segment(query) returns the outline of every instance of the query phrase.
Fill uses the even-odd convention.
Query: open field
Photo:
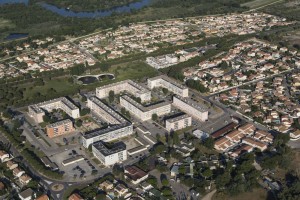
[[[79,85],[72,83],[68,82],[68,77],[57,78],[45,81],[45,85],[41,86],[26,85],[24,93],[24,98],[30,99],[34,98],[38,95],[45,95],[45,97],[52,87],[58,94],[64,95],[72,94],[76,93],[79,89],[85,89],[92,90],[97,87],[111,83],[129,79],[135,80],[139,80],[145,77],[152,77],[157,75],[158,73],[157,71],[145,63],[138,61],[137,62],[133,62],[122,65],[113,66],[107,71],[115,74],[116,78],[113,80],[105,80],[101,82],[97,82],[93,84],[82,86],[84,85]]]
[[[259,8],[259,7],[267,5],[277,1],[279,0],[253,0],[255,1],[251,1],[243,4],[241,6],[249,7],[250,9]]]
[[[213,196],[212,200],[254,200],[252,199],[259,200],[267,200],[272,198],[270,196],[269,198],[267,191],[261,188],[256,188],[255,190],[254,188],[252,192],[248,192],[242,193],[236,196],[231,196],[225,195],[222,193],[217,193]]]

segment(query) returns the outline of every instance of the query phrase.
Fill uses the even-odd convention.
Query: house
[[[0,159],[2,163],[6,161],[8,158],[9,160],[9,154],[7,152],[0,150]]]
[[[49,197],[45,194],[44,194],[40,196],[35,199],[36,200],[49,200]]]
[[[12,170],[16,168],[17,166],[18,168],[18,164],[15,162],[10,160],[10,161],[7,162],[6,165],[9,170]]]
[[[23,191],[18,194],[20,199],[23,200],[32,200],[33,198],[32,197],[34,193],[32,189],[30,188],[27,189]]]
[[[143,181],[148,178],[148,174],[139,168],[135,166],[126,166],[124,170],[125,174],[126,177],[130,179],[133,184],[137,184]]]
[[[14,169],[13,170],[13,174],[14,176],[19,178],[21,176],[25,173],[25,171],[18,167]]]
[[[146,182],[142,182],[141,185],[142,189],[145,191],[147,191],[153,188],[153,186],[145,181]]]
[[[118,184],[114,189],[114,190],[118,197],[122,197],[121,196],[125,198],[127,198],[131,196],[131,193],[129,193],[129,189],[124,185],[122,184]]]
[[[6,190],[4,189],[7,187],[5,187],[4,183],[0,181],[0,191]]]
[[[28,184],[32,179],[31,177],[26,174],[23,174],[23,175],[19,177],[19,180],[22,186],[24,186]]]
[[[99,184],[99,188],[104,191],[110,190],[113,189],[113,183],[111,181],[107,180]]]
[[[84,200],[79,194],[75,193],[74,193],[67,199],[70,200]]]

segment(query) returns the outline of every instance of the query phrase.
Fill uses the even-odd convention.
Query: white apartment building
[[[135,96],[140,98],[142,102],[149,101],[151,100],[151,91],[134,82],[130,80],[127,80],[123,81],[107,85],[102,87],[96,88],[96,96],[101,99],[104,98],[108,97],[110,91],[114,91],[115,94],[118,94],[124,91],[126,91],[131,94]]]
[[[110,148],[106,146],[103,142],[98,142],[92,145],[92,149],[93,155],[97,158],[106,166],[110,166],[116,164],[114,163],[119,163],[123,161],[127,160],[127,154],[126,145],[122,142],[117,143],[110,147]]]
[[[107,142],[131,135],[133,132],[133,125],[129,122],[125,123],[116,125],[110,126],[108,128],[97,130],[94,131],[89,133],[84,133],[86,134],[82,135],[82,142],[84,147],[87,148],[92,144],[96,142],[101,141]]]
[[[33,119],[34,117],[35,122],[39,123],[43,122],[43,116],[45,115],[45,111],[50,112],[55,109],[60,109],[67,113],[69,116],[75,119],[80,117],[80,115],[79,108],[66,98],[64,97],[60,97],[62,98],[59,98],[51,100],[36,104],[28,106],[28,113]]]
[[[171,112],[171,103],[167,102],[164,102],[152,105],[146,107],[140,104],[128,96],[127,95],[123,95],[125,96],[120,97],[120,105],[123,107],[136,117],[143,121],[149,120],[151,119],[153,114],[158,114],[156,115],[161,116],[167,114]]]
[[[107,122],[107,123],[112,124],[119,124],[128,122],[125,119],[112,109],[101,101],[101,100],[96,97],[90,97],[89,99],[88,97],[87,105],[91,110],[94,113],[99,117]]]
[[[200,121],[204,121],[208,120],[208,111],[198,103],[190,99],[183,98],[179,96],[174,96],[173,99],[173,105],[179,109],[183,111],[194,118],[195,119]]]
[[[151,90],[152,89],[156,87],[162,87],[167,89],[175,94],[176,94],[183,97],[187,97],[189,96],[188,92],[188,88],[174,81],[168,77],[163,75],[148,79],[148,86]]]
[[[166,120],[165,123],[166,129],[169,131],[176,131],[187,127],[192,125],[192,118],[186,114],[182,115],[172,118]]]

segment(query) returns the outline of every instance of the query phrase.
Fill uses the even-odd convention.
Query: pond
[[[14,40],[28,37],[29,34],[25,33],[11,33],[3,40]]]
[[[90,76],[89,75],[82,77],[78,78],[77,80],[81,82],[82,84],[86,85],[94,83],[100,81],[107,79],[110,79],[111,80],[115,78],[113,74],[104,74],[100,75]]]
[[[54,5],[49,4],[45,3],[41,3],[41,6],[46,9],[62,16],[67,17],[89,18],[98,18],[110,16],[115,13],[128,13],[132,11],[134,8],[134,10],[138,10],[150,4],[151,0],[142,0],[140,1],[131,3],[127,5],[112,8],[112,9],[105,10],[89,11],[76,12],[68,9],[66,8],[60,8]]]

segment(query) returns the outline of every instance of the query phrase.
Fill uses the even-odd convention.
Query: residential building
[[[91,110],[92,112],[105,121],[110,124],[120,124],[128,122],[124,118],[111,108],[102,102],[99,98],[95,97],[91,97],[89,98],[88,99],[87,105]]]
[[[225,151],[232,147],[235,144],[228,139],[224,137],[221,138],[215,141],[215,143],[214,147],[216,150]]]
[[[19,193],[18,195],[21,200],[31,200],[34,198],[32,198],[34,193],[32,189],[30,188],[27,189]]]
[[[107,85],[97,88],[96,89],[96,96],[101,99],[109,96],[109,92],[112,91],[116,94],[118,94],[125,91],[135,96],[136,97],[140,98],[142,102],[151,100],[151,91],[134,82],[131,80],[126,80],[124,81],[123,81]]]
[[[161,116],[167,114],[171,112],[171,103],[167,102],[162,102],[154,104],[148,106],[144,106],[134,100],[128,96],[127,95],[123,95],[125,96],[120,97],[120,105],[123,107],[136,117],[143,121],[149,120],[151,119],[153,114],[158,114],[156,115]]]
[[[44,194],[40,196],[35,199],[36,200],[49,200],[49,197],[45,194]]]
[[[0,150],[0,159],[2,163],[8,160],[10,156],[9,155],[7,152]]]
[[[248,138],[244,138],[242,141],[242,143],[247,144],[253,147],[261,150],[262,151],[266,150],[267,149],[267,145],[264,143],[254,139],[255,138],[246,137]]]
[[[7,163],[6,161],[6,165],[9,170],[12,170],[18,167],[18,164],[15,162],[11,160],[10,159]]]
[[[127,152],[125,143],[121,142],[116,143],[113,145],[108,146],[108,145],[101,141],[100,142],[94,143],[92,146],[92,151],[94,156],[98,159],[106,166],[110,166],[116,164],[114,163],[119,163],[123,161],[127,160]]]
[[[174,96],[173,99],[173,105],[179,109],[183,111],[194,118],[195,119],[203,122],[208,120],[208,110],[198,103],[190,99],[188,99],[178,96]]]
[[[135,166],[127,166],[124,168],[125,176],[129,179],[130,179],[133,184],[138,184],[148,178],[148,174],[139,168]]]
[[[73,122],[69,119],[65,119],[67,120],[64,120],[57,122],[54,123],[46,126],[46,132],[49,138],[51,138],[67,134],[71,133],[75,130],[73,126]]]
[[[34,119],[36,123],[40,123],[43,122],[43,116],[45,115],[45,111],[50,112],[55,109],[60,109],[67,113],[69,116],[75,119],[80,117],[80,115],[79,108],[66,98],[65,97],[61,97],[61,98],[54,99],[49,101],[47,101],[40,103],[28,106],[28,114]]]
[[[84,200],[79,194],[75,193],[74,193],[67,199],[70,200]]]
[[[14,177],[18,177],[22,176],[25,172],[25,171],[18,167],[14,169],[13,168],[13,173]]]
[[[167,89],[175,94],[176,94],[182,97],[187,97],[189,96],[188,92],[188,88],[176,82],[170,78],[164,75],[162,75],[160,76],[148,79],[148,86],[151,90],[152,89],[156,87],[162,87]]]
[[[126,122],[126,123],[116,125],[107,127],[107,128],[96,130],[86,133],[82,135],[82,142],[84,147],[87,148],[92,144],[95,142],[102,141],[107,142],[131,135],[133,132],[133,126],[130,122]]]
[[[165,122],[166,129],[169,131],[176,131],[187,127],[192,125],[192,119],[189,115],[185,114],[183,115],[182,115],[167,119]]]
[[[26,186],[32,179],[31,177],[26,174],[23,174],[23,175],[19,177],[19,181],[22,186]]]

